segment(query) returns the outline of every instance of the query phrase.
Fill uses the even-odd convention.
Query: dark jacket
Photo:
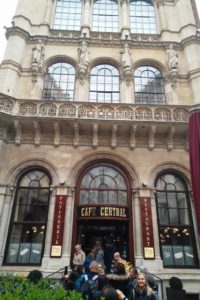
[[[144,290],[141,294],[140,291],[138,288],[139,287],[135,287],[130,293],[129,296],[129,300],[156,300],[155,295],[154,295],[152,290],[152,293],[149,295],[147,295],[147,290]]]
[[[123,274],[107,274],[106,277],[108,280],[109,284],[115,288],[120,290],[127,296],[128,294],[129,274],[127,273]]]

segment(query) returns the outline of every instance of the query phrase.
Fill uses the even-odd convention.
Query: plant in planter
[[[167,287],[166,290],[167,296],[167,300],[186,300],[186,292],[183,288],[183,285],[181,279],[177,277],[174,276],[169,279],[169,283],[170,287]]]

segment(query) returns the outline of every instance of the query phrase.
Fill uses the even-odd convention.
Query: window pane
[[[90,83],[90,94],[91,96],[90,101],[102,102],[106,102],[109,103],[114,102],[113,99],[119,101],[119,74],[118,70],[114,67],[113,66],[104,64],[105,65],[100,65],[96,66],[91,70]],[[96,97],[94,100],[94,92],[98,92],[96,94],[95,93]]]
[[[151,0],[148,1],[144,0],[139,1],[137,0],[130,0],[129,6],[130,16],[130,23],[131,31],[132,33],[151,34],[155,34],[156,32],[156,20],[153,3]]]
[[[164,89],[164,84],[163,79],[160,72],[156,68],[149,66],[144,66],[137,69],[136,69],[134,74],[135,92],[135,102],[138,104],[165,104]],[[158,80],[159,77],[159,82]]]
[[[118,5],[117,1],[109,0],[95,0],[93,4],[93,14],[92,29],[93,31],[110,32],[118,32],[119,30],[118,18],[119,14],[118,9]]]
[[[90,170],[83,178],[80,185],[81,187],[79,203],[82,204],[90,204],[94,203],[99,204],[112,204],[123,205],[121,206],[127,205],[127,187],[125,181],[123,177],[119,172],[112,168],[107,166],[99,166],[101,167],[96,167]]]
[[[61,1],[57,1],[55,14],[54,19],[54,23],[53,27],[54,29],[67,30],[80,30],[81,20],[81,18],[82,0],[59,0]]]
[[[159,219],[159,231],[163,262],[165,266],[190,266],[195,264],[196,262],[194,254],[194,249],[195,245],[193,245],[194,235],[190,214],[190,209],[188,199],[188,193],[186,185],[180,177],[174,174],[170,173],[165,173],[167,174],[160,175],[155,184],[158,190],[156,194],[156,202],[158,211]]]
[[[49,193],[50,181],[47,175],[41,171],[30,171],[19,180],[16,191],[16,201],[15,201],[13,218],[10,224],[10,235],[8,238],[8,250],[5,254],[5,262],[11,264],[26,264],[41,263],[43,246],[45,237],[45,232],[48,213]],[[41,186],[46,186],[46,188],[41,188]],[[47,183],[49,184],[47,189]]]
[[[50,66],[45,77],[43,92],[43,98],[47,100],[73,100],[74,96],[75,73],[75,70],[73,66],[67,63],[61,62],[62,63],[57,63]]]

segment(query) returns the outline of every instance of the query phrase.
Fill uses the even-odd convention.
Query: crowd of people
[[[75,251],[73,259],[73,269],[64,278],[64,288],[67,290],[76,290],[83,294],[83,299],[94,300],[100,300],[102,296],[106,300],[156,300],[153,290],[155,283],[152,279],[152,276],[150,281],[148,277],[147,269],[144,269],[142,273],[138,268],[134,268],[131,264],[121,257],[120,253],[116,251],[112,253],[112,257],[109,264],[105,265],[105,254],[100,242],[98,240],[95,244],[93,249],[86,256],[85,252],[81,249],[81,245],[77,244],[75,247]]]

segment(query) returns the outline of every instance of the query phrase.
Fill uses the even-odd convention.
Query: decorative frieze
[[[123,103],[115,104],[98,104],[100,103],[85,104],[78,102],[72,102],[74,103],[60,101],[48,102],[36,100],[15,100],[7,96],[0,95],[0,114],[6,114],[11,116],[22,117],[53,118],[66,119],[77,118],[81,119],[110,120],[143,121],[166,122],[181,122],[188,123],[189,110],[192,108],[188,106],[153,105],[121,104]]]

